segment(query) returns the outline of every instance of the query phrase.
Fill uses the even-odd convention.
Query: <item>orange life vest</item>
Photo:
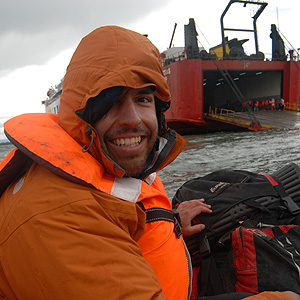
[[[143,208],[147,214],[147,221],[145,230],[138,242],[142,250],[144,258],[147,260],[157,276],[163,289],[163,292],[167,299],[186,300],[191,291],[189,285],[191,274],[190,263],[186,264],[190,260],[188,252],[183,242],[181,232],[176,230],[178,225],[176,220],[173,216],[171,204],[166,195],[162,182],[156,174],[152,174],[146,180],[146,182],[132,178],[121,178],[115,177],[113,181],[110,180],[103,186],[102,190],[116,197],[132,202],[141,203]],[[158,191],[162,194],[153,193],[153,188]],[[153,213],[154,217],[150,218]],[[166,213],[166,217],[162,214]],[[158,212],[157,217],[155,213]]]
[[[161,218],[147,222],[144,233],[138,242],[146,259],[156,274],[163,289],[163,292],[167,299],[188,300],[190,292],[190,275],[189,256],[182,237],[176,229],[177,222],[173,217],[171,205],[161,181],[154,172],[144,180],[132,178],[121,178],[105,173],[104,168],[88,153],[83,153],[81,146],[74,141],[57,123],[57,116],[53,114],[30,114],[30,118],[25,115],[11,119],[6,124],[5,128],[10,140],[20,147],[22,151],[36,163],[41,164],[52,172],[67,179],[78,183],[91,185],[97,189],[107,194],[123,200],[135,203],[140,203],[147,214],[153,210],[159,209],[169,215],[168,219]],[[10,162],[15,163],[13,158],[17,151],[13,151],[0,165],[0,171],[5,171]],[[32,134],[36,130],[42,130],[47,131],[47,143],[42,135]],[[2,172],[0,178],[7,178],[6,174]],[[25,133],[31,132],[31,139]],[[4,190],[6,186],[1,186],[0,191]],[[9,180],[4,184],[9,185]]]

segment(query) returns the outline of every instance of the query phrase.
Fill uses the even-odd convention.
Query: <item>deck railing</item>
[[[215,108],[209,107],[209,115],[222,118],[230,119],[234,120],[235,116],[235,111],[227,109],[222,108],[218,109],[216,106]]]
[[[215,108],[209,107],[209,113],[208,115],[212,118],[220,120],[224,121],[222,122],[232,123],[230,124],[246,127],[250,129],[253,127],[253,121],[250,119],[246,117],[247,118],[241,118],[241,115],[235,111],[223,108]],[[255,131],[265,130],[264,126],[260,128]]]

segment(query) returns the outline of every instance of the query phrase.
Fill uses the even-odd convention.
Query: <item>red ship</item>
[[[172,40],[169,49],[162,53],[162,57],[164,73],[171,91],[172,98],[171,107],[166,113],[166,120],[169,126],[181,133],[207,132],[227,130],[246,129],[257,131],[269,129],[280,128],[279,120],[285,117],[278,117],[278,113],[281,108],[298,112],[299,102],[299,84],[300,64],[295,56],[296,50],[288,50],[286,55],[284,42],[274,24],[271,25],[272,58],[266,59],[264,54],[258,50],[258,42],[256,21],[267,5],[267,2],[236,0],[230,0],[221,17],[222,43],[207,52],[203,50],[199,51],[194,19],[189,19],[189,24],[185,26],[185,48],[171,48]],[[253,29],[243,29],[225,28],[223,18],[233,3],[242,3],[244,7],[248,4],[258,6],[257,10],[253,17]],[[242,45],[249,40],[229,39],[225,35],[225,31],[251,31],[254,35],[256,54],[246,55]],[[272,119],[273,123],[265,120],[267,116]],[[264,118],[262,122],[261,116],[264,111]],[[176,23],[172,38],[176,28]]]

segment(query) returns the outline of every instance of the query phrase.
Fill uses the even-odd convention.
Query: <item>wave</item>
[[[7,139],[0,139],[0,144],[10,144],[10,141]]]

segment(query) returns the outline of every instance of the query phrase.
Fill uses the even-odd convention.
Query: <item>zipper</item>
[[[182,241],[184,245],[186,256],[188,271],[188,296],[187,300],[190,300],[191,295],[192,291],[192,279],[193,273],[192,268],[192,264],[190,255],[186,245],[183,239],[182,240]]]

